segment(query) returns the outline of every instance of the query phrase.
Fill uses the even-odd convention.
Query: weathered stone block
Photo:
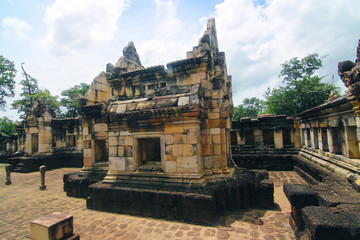
[[[109,146],[109,157],[116,157],[117,155],[117,151],[118,147],[116,146]]]
[[[165,161],[165,172],[177,172],[177,170],[176,165],[177,167],[176,161]]]
[[[143,204],[140,202],[132,202],[130,206],[130,208],[131,214],[139,216],[142,216],[143,214]]]
[[[94,125],[94,132],[106,132],[108,131],[107,124],[105,123],[98,123]]]
[[[301,209],[307,206],[318,206],[318,194],[307,185],[299,184],[284,184],[283,188],[284,192],[288,199],[291,204],[297,208]]]
[[[174,135],[172,134],[165,134],[164,136],[165,142],[168,146],[169,145],[174,144]]]
[[[137,105],[136,111],[137,110],[152,109],[154,107],[155,103],[155,102],[150,101],[148,102],[139,102]]]
[[[221,145],[219,144],[214,144],[213,147],[213,154],[216,155],[221,155]]]
[[[352,226],[352,224],[347,221],[345,217],[341,215],[335,214],[328,207],[320,206],[308,206],[302,209],[302,217],[305,223],[306,228],[308,229],[311,234],[312,239],[358,239],[360,230],[359,226]]]
[[[84,140],[83,143],[83,147],[84,149],[88,149],[91,148],[91,141],[89,140]]]
[[[192,144],[196,144],[200,142],[200,131],[197,129],[195,129],[191,128],[193,129],[189,129],[189,131],[186,137],[187,141],[187,143]]]
[[[87,158],[93,157],[92,156],[92,149],[85,149],[83,150],[84,158],[88,157]]]
[[[131,136],[125,136],[124,139],[124,145],[131,146],[133,145],[133,137]]]
[[[199,172],[200,168],[199,166],[198,157],[196,156],[188,156],[184,157],[178,157],[177,160],[177,171],[182,172],[191,173],[195,173]]]
[[[38,240],[53,240],[64,239],[73,236],[73,216],[63,213],[57,212],[53,213],[45,216],[39,219],[32,221],[30,226],[31,232],[31,239]]]
[[[120,131],[119,134],[121,136],[131,136],[132,134],[128,131]]]
[[[132,147],[133,146],[125,146],[124,149],[124,156],[127,157],[132,157],[133,156]]]
[[[110,137],[118,137],[119,136],[119,132],[110,132],[109,130],[108,135]]]
[[[221,133],[220,128],[211,128],[210,127],[209,132],[211,135],[220,134]]]
[[[172,155],[178,157],[178,156],[182,156],[183,152],[183,144],[176,144],[172,145]]]
[[[219,115],[220,116],[218,112],[211,112],[209,113],[208,114],[208,119],[219,119]]]
[[[117,152],[119,157],[124,157],[125,156],[124,151],[125,153],[125,146],[118,146],[118,148]]]
[[[167,134],[182,133],[184,133],[184,129],[183,125],[180,124],[172,125],[167,124],[165,127],[164,133]]]
[[[204,168],[207,169],[211,169],[213,166],[213,157],[211,156],[205,156],[203,157],[204,163]]]
[[[226,144],[221,144],[221,154],[226,154],[227,152]]]
[[[181,144],[186,143],[186,135],[182,134],[173,134],[174,140],[174,144]]]
[[[213,145],[203,144],[201,147],[202,155],[205,156],[213,155]]]
[[[108,136],[107,132],[95,132],[95,137],[103,139],[107,138]]]
[[[127,105],[125,104],[118,104],[117,106],[116,113],[119,114],[124,113],[126,111],[127,107]]]
[[[83,159],[84,163],[84,167],[91,167],[93,162],[93,158],[91,157],[84,157]]]
[[[118,145],[118,137],[109,137],[109,146],[114,146]]]
[[[122,210],[121,201],[113,201],[112,204],[112,212],[118,213],[122,213]]]
[[[221,137],[220,136],[222,135],[218,134],[214,134],[216,135],[211,135],[212,139],[212,143],[215,144],[221,144]]]
[[[109,157],[109,170],[125,171],[126,161],[125,157]]]
[[[181,155],[186,156],[192,156],[194,155],[193,146],[194,145],[188,144],[183,144],[182,146],[183,150],[183,154]]]
[[[178,106],[184,106],[189,104],[189,97],[185,96],[187,97],[180,97],[178,101]]]
[[[210,119],[206,121],[208,122],[207,125],[209,129],[210,127],[210,132],[211,134],[215,134],[216,133],[212,133],[211,130],[213,128],[219,128],[220,126],[220,119]]]
[[[131,192],[129,188],[115,188],[113,191],[113,197],[114,199],[118,199],[123,205],[126,201],[128,203],[132,201],[132,190]]]

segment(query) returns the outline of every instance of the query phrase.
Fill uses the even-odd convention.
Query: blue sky
[[[215,17],[220,51],[225,51],[229,75],[233,77],[233,95],[234,105],[240,104],[244,98],[255,96],[261,98],[267,87],[276,87],[282,82],[278,77],[281,63],[294,57],[300,58],[315,52],[324,57],[324,66],[319,74],[325,76],[324,80],[330,82],[333,75],[335,84],[344,90],[337,74],[337,62],[344,60],[355,60],[356,47],[360,36],[360,0],[329,0],[325,1],[309,0],[155,0],[142,1],[138,0],[21,0],[0,0],[0,54],[14,62],[18,70],[17,83],[21,80],[21,63],[25,62],[24,66],[28,73],[38,80],[40,88],[46,88],[54,95],[60,96],[60,92],[82,82],[90,83],[105,67],[107,63],[115,63],[122,54],[122,49],[130,41],[134,42],[142,63],[146,67],[163,64],[185,58],[187,52],[196,46],[199,38],[202,34],[208,18]],[[14,119],[18,118],[16,112],[8,108],[0,114]],[[21,90],[18,86],[17,93]]]

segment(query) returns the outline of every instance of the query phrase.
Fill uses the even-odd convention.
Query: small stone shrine
[[[90,192],[74,193],[83,197],[88,193],[87,207],[92,209],[155,217],[212,223],[217,215],[231,208],[242,208],[252,204],[265,204],[269,206],[273,203],[273,184],[264,179],[266,174],[258,174],[245,170],[240,170],[234,167],[231,160],[230,126],[232,114],[232,101],[231,78],[227,73],[225,53],[219,52],[214,18],[209,20],[205,32],[198,45],[188,52],[186,59],[169,63],[165,66],[143,67],[132,41],[123,49],[123,55],[115,65],[108,64],[105,71],[95,79],[85,97],[79,100],[79,111],[82,116],[83,126],[84,167],[79,174],[64,176],[65,188],[69,196],[73,190],[71,186],[79,187],[96,181],[91,180],[94,175],[104,175],[104,180],[89,186]]]
[[[17,136],[17,150],[16,155],[7,159],[7,161],[12,167],[13,171],[20,172],[30,172],[37,171],[41,165],[46,165],[50,169],[61,167],[80,167],[82,163],[82,133],[81,124],[79,118],[67,118],[59,119],[55,118],[55,113],[51,111],[49,107],[40,100],[33,101],[32,107],[22,124],[16,126]]]

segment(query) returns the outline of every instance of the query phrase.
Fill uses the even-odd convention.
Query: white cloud
[[[157,25],[155,31],[156,29],[156,35],[161,35],[166,37],[164,38],[173,38],[178,36],[178,32],[180,31],[181,32],[183,27],[181,21],[176,17],[177,5],[173,0],[165,1],[167,0],[155,0],[156,6],[156,19]]]
[[[109,0],[105,1],[91,0],[79,0],[75,1],[67,0],[56,0],[52,6],[47,7],[44,19],[44,21],[48,28],[46,36],[41,43],[48,47],[53,54],[60,55],[68,55],[87,48],[91,46],[97,46],[109,42],[113,37],[117,29],[117,21],[118,19],[126,8],[126,4],[125,0]]]
[[[186,52],[191,50],[193,46],[197,44],[197,36],[193,33],[188,32],[184,27],[181,20],[177,16],[177,3],[172,0],[155,0],[156,6],[156,11],[154,35],[153,37],[141,43],[137,48],[143,65],[146,66],[155,64],[158,65],[186,58]]]
[[[355,57],[355,48],[359,34],[359,26],[360,16],[355,9],[360,9],[360,1],[342,1],[332,0],[324,1],[302,0],[269,0],[263,5],[254,4],[252,0],[226,0],[216,6],[216,22],[218,31],[219,45],[221,51],[225,51],[227,55],[228,71],[233,77],[233,89],[235,98],[233,102],[238,102],[247,96],[249,92],[257,92],[250,90],[257,86],[258,91],[256,95],[259,98],[266,88],[282,81],[274,81],[279,73],[281,68],[280,64],[294,57],[301,58],[311,53],[317,52],[321,55],[329,55],[324,60],[324,74],[328,76],[326,80],[331,81],[331,75],[337,72],[337,63],[350,55]]]
[[[12,40],[18,41],[19,40],[28,40],[29,38],[28,34],[32,27],[25,21],[17,18],[15,17],[7,17],[2,20],[2,35],[6,38]]]

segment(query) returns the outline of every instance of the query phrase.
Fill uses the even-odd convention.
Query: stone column
[[[309,142],[309,139],[311,139],[311,136],[309,136],[310,131],[308,131],[308,128],[305,128],[304,131],[304,142],[306,147],[311,146],[311,142]]]
[[[6,180],[5,184],[7,185],[11,185],[12,184],[11,179],[11,170],[12,166],[10,165],[6,165],[5,169],[6,171]]]
[[[318,130],[318,128],[310,128],[310,136],[311,144],[311,148],[314,150],[319,148]]]
[[[283,147],[283,135],[282,135],[283,133],[281,129],[275,129],[274,132],[274,140],[275,148],[278,149],[282,149]]]
[[[328,149],[330,153],[334,153],[334,148],[333,135],[331,127],[328,127],[327,130],[327,135],[328,145]]]
[[[46,188],[45,181],[45,177],[46,167],[47,166],[43,165],[39,168],[41,180],[41,184],[39,188],[41,190],[45,190]]]
[[[321,127],[319,127],[318,129],[317,127],[318,137],[318,142],[319,150],[324,151],[324,144],[325,144],[327,143],[324,143],[323,138]]]
[[[345,127],[345,133],[346,147],[347,151],[346,153],[342,153],[347,157],[352,158],[359,158],[360,156],[358,144],[357,132],[357,128],[356,127],[352,127],[349,126]]]
[[[310,145],[312,150],[315,150],[315,135],[314,131],[315,132],[314,128],[310,128]]]
[[[255,145],[258,146],[262,146],[264,145],[263,141],[263,137],[262,130],[254,130],[255,141]]]

